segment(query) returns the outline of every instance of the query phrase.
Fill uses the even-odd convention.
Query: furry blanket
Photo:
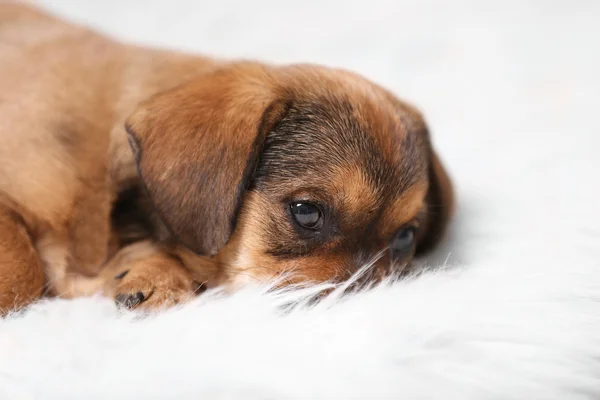
[[[437,148],[457,183],[459,207],[448,241],[421,263],[433,267],[423,275],[346,298],[333,297],[311,308],[301,306],[309,292],[265,293],[266,288],[249,288],[229,297],[214,292],[180,308],[150,317],[117,311],[110,301],[98,298],[39,303],[22,313],[0,321],[0,399],[136,398],[345,399],[355,398],[464,399],[583,399],[600,398],[600,213],[598,205],[600,165],[597,106],[600,35],[598,2],[524,1],[511,0],[500,2],[424,0],[384,1],[237,2],[232,0],[202,4],[191,1],[147,1],[142,8],[136,0],[77,1],[44,0],[44,5],[60,14],[92,25],[121,38],[233,57],[263,58],[281,62],[308,61],[343,66],[363,73],[422,107],[430,123]]]

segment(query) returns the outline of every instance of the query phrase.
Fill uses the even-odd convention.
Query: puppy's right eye
[[[319,230],[323,225],[323,214],[320,208],[312,203],[304,202],[292,202],[290,206],[291,213],[296,222],[303,227],[308,229],[315,230]]]

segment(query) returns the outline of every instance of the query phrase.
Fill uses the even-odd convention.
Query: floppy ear
[[[437,155],[430,145],[430,157],[428,170],[429,180],[429,189],[426,197],[427,213],[425,223],[425,228],[417,246],[417,252],[422,253],[430,250],[439,242],[446,230],[449,221],[453,213],[454,207],[454,197],[453,188],[450,179]]]
[[[288,107],[283,101],[277,101],[271,84],[272,80],[269,68],[258,64],[245,63],[222,67],[166,92],[160,93],[141,104],[125,124],[135,156],[140,177],[164,222],[178,240],[192,250],[203,255],[214,255],[226,243],[234,228],[238,210],[244,194],[251,180],[266,135],[284,115]]]

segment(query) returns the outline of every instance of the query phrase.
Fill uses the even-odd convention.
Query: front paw
[[[202,288],[192,277],[190,273],[175,260],[165,256],[157,256],[150,259],[141,260],[129,266],[114,276],[110,293],[118,306],[130,309],[155,310],[167,308],[183,303],[193,298]]]

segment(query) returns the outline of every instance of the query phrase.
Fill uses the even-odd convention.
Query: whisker
[[[255,280],[260,283],[261,283],[261,280],[254,276],[245,272],[246,271],[236,271],[232,273],[232,277],[234,277],[240,275],[249,277]]]
[[[445,260],[442,267],[445,268],[447,267],[447,263],[452,253],[450,252],[449,251],[448,255]]]
[[[243,271],[248,271],[256,269],[265,269],[274,273],[277,274],[281,273],[281,271],[269,267],[258,265],[256,266],[249,267],[244,269]]]

